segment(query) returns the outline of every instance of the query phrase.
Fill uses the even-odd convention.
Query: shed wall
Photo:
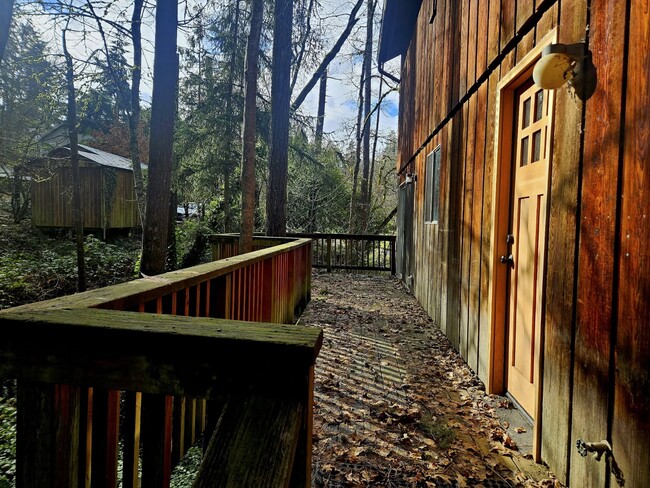
[[[106,205],[104,193],[107,182],[106,168],[95,166],[85,165],[80,168],[81,190],[81,197],[84,229],[103,229],[105,222],[105,212],[110,211],[107,228],[130,228],[138,225],[138,219],[132,173],[124,170],[108,168],[109,172],[116,174],[112,200],[112,205]],[[62,167],[46,178],[35,178],[32,182],[32,224],[39,227],[55,227],[66,228],[74,226],[72,211],[72,179],[70,167]]]

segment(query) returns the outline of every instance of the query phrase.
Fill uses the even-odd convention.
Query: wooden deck
[[[17,485],[23,487],[116,487],[118,482],[118,450],[122,441],[122,487],[168,487],[172,467],[201,435],[210,440],[196,486],[310,486],[313,367],[323,337],[318,329],[287,325],[310,299],[311,241],[297,239],[269,248],[191,268],[66,297],[7,310],[0,313],[0,377],[18,379]],[[120,424],[120,408],[126,409]],[[143,472],[139,481],[139,463]]]

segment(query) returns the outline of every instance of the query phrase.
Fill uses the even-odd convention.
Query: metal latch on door
[[[507,256],[507,257],[503,255],[500,257],[500,261],[502,264],[509,265],[514,265],[514,258],[512,254],[511,254]],[[506,237],[506,243],[511,246],[514,242],[514,235],[509,233]]]

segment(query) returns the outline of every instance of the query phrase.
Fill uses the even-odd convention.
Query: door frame
[[[509,218],[511,198],[511,177],[515,90],[530,78],[535,64],[540,57],[544,47],[557,41],[557,28],[553,28],[512,70],[503,76],[497,85],[495,124],[495,145],[494,145],[491,219],[490,252],[488,256],[488,271],[489,275],[488,302],[490,313],[488,352],[488,371],[486,388],[488,393],[503,394],[506,388],[507,334],[507,268],[499,262],[499,257],[507,254],[507,245],[503,237],[509,233]],[[538,338],[535,343],[537,361],[534,380],[536,384],[533,432],[533,456],[536,461],[540,461],[541,451],[541,431],[543,344],[544,317],[542,315],[542,327],[537,332]],[[547,145],[549,149],[549,165],[548,192],[550,188],[552,165],[552,150],[554,103],[554,92],[549,93],[549,112],[551,116],[551,125]],[[547,198],[547,229],[551,198]],[[545,232],[545,249],[549,233]],[[543,298],[546,293],[543,286]]]

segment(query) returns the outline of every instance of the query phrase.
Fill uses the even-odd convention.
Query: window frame
[[[424,224],[439,224],[440,216],[440,182],[441,152],[442,146],[439,144],[428,154],[425,162],[424,215]]]

